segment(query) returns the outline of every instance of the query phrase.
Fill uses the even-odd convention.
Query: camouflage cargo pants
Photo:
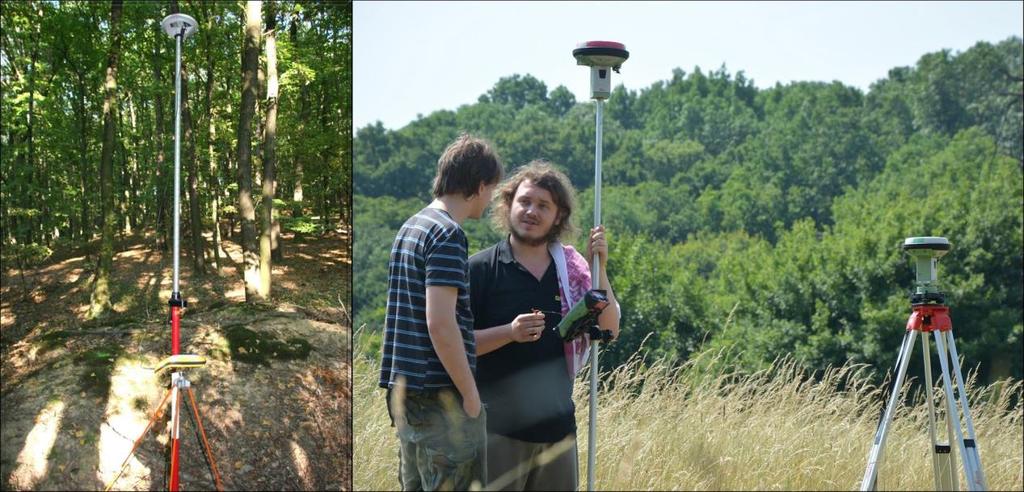
[[[477,418],[471,418],[463,411],[461,400],[457,391],[447,389],[435,391],[416,391],[408,390],[401,401],[393,401],[393,394],[389,391],[389,409],[400,441],[399,458],[399,479],[402,490],[461,490],[480,489],[486,485],[486,416],[484,408]]]

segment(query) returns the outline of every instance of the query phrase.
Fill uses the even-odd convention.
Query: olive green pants
[[[462,408],[461,398],[453,388],[433,391],[417,391],[407,390],[404,399],[399,402],[389,390],[389,412],[395,425],[400,443],[399,454],[399,479],[402,490],[407,491],[463,490],[482,489],[486,484],[486,417],[484,408],[477,418],[470,418]]]

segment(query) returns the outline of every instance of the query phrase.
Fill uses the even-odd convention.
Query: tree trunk
[[[27,153],[21,149],[21,140],[26,136],[16,137],[18,133],[12,132],[11,148],[15,149],[13,152],[14,156],[15,168],[23,173],[29,167],[26,161],[27,157]],[[27,243],[26,233],[24,229],[28,219],[24,213],[12,215],[11,228],[17,243],[23,244]],[[25,208],[28,206],[24,197],[27,196],[27,187],[24,180],[15,184],[16,193],[13,196],[18,197],[20,208]]]
[[[321,230],[319,236],[322,237],[328,233],[329,229],[329,202],[328,198],[329,188],[329,183],[327,177],[322,175],[320,181],[321,185],[320,190],[320,205]]]
[[[321,227],[320,236],[322,237],[330,232],[330,223],[329,218],[331,202],[329,198],[330,190],[330,178],[326,175],[321,173],[320,180],[321,184],[320,191],[321,213]],[[320,98],[318,117],[321,132],[325,133],[329,130],[327,122],[327,115],[330,114],[330,99],[328,96],[329,87],[325,84],[321,85]],[[319,158],[320,162],[327,162],[328,158],[326,149],[322,149],[319,154]]]
[[[88,143],[88,119],[86,114],[84,74],[79,73],[77,87],[79,92],[78,97],[78,111],[80,130],[79,152],[80,162],[80,187],[81,201],[80,236],[86,243],[92,238],[92,223],[89,204],[88,191],[88,178],[91,167],[88,161],[87,149]]]
[[[212,233],[214,264],[215,269],[219,273],[221,262],[220,256],[221,236],[219,220],[220,186],[218,169],[216,163],[215,143],[216,139],[216,127],[214,122],[213,99],[215,65],[211,50],[211,41],[213,34],[213,20],[212,9],[208,9],[206,26],[204,37],[206,60],[206,80],[205,93],[206,115],[208,127],[207,143],[208,169],[210,176],[209,183],[212,200],[211,208],[213,227]]]
[[[196,274],[205,275],[205,240],[202,226],[200,200],[198,192],[198,183],[199,173],[196,160],[195,141],[191,115],[184,97],[187,93],[185,80],[182,80],[182,125],[184,129],[184,135],[188,150],[185,154],[187,170],[188,170],[187,187],[189,199],[190,230],[192,237],[192,251],[193,267]],[[182,78],[185,79],[186,73],[183,64],[182,71]]]
[[[30,57],[30,69],[28,75],[29,96],[28,107],[27,133],[28,155],[28,167],[29,185],[28,194],[23,195],[23,199],[28,199],[27,208],[34,208],[39,204],[31,195],[35,195],[34,176],[37,170],[35,159],[34,134],[34,119],[36,70],[38,55],[39,26],[37,22],[32,33],[32,45]],[[28,221],[28,232],[26,244],[34,242],[33,232],[35,228],[34,221],[30,215]],[[41,10],[37,5],[34,10],[41,16]],[[39,219],[44,221],[46,216],[44,213]],[[45,201],[41,204],[45,211]]]
[[[160,47],[165,38],[162,30],[157,29],[153,31],[157,37],[157,41],[154,45],[154,54],[153,63],[155,84],[157,88],[154,99],[156,144],[157,196],[156,219],[161,251],[166,253],[168,249],[169,235],[169,217],[168,194],[169,174],[165,166],[165,134],[163,104],[162,76],[161,71]]]
[[[256,248],[255,227],[255,214],[252,200],[251,127],[255,108],[257,85],[256,74],[258,66],[259,50],[261,1],[248,1],[245,6],[245,32],[242,57],[242,79],[241,102],[237,135],[238,183],[238,210],[241,220],[245,294],[246,302],[255,302],[259,295],[259,265]]]
[[[260,269],[261,281],[260,296],[266,300],[270,297],[272,277],[272,249],[275,249],[277,238],[274,233],[275,225],[273,218],[273,203],[276,185],[275,178],[276,155],[275,151],[276,135],[276,122],[278,106],[278,89],[276,47],[276,17],[273,3],[268,3],[266,11],[266,34],[265,43],[267,66],[266,122],[264,126],[262,200],[262,232],[260,242]]]
[[[117,113],[118,117],[116,126],[120,131],[116,136],[118,152],[120,155],[120,180],[121,192],[117,204],[118,226],[118,230],[122,240],[132,232],[128,216],[130,178],[127,157],[127,147],[125,143],[124,125],[124,109],[119,107]]]
[[[296,152],[295,161],[293,196],[293,200],[292,217],[301,217],[303,214],[303,202],[304,198],[303,185],[304,174],[303,165],[303,160],[306,154],[305,152]],[[310,84],[307,81],[300,90],[300,110],[298,123],[299,127],[298,129],[299,135],[305,135],[305,126],[310,114],[309,91]]]
[[[87,243],[92,237],[92,221],[88,203],[92,201],[89,196],[89,184],[88,179],[93,167],[89,165],[89,121],[85,106],[85,74],[82,67],[75,67],[76,85],[75,83],[76,95],[75,102],[78,115],[79,137],[78,143],[79,173],[79,193],[82,198],[80,202],[81,208],[81,217],[79,221],[78,237]]]
[[[303,172],[302,157],[296,157],[294,165],[294,179],[293,194],[292,217],[301,217],[303,214],[303,208],[302,204],[303,200],[303,188],[302,183],[304,170]]]
[[[138,155],[140,146],[139,141],[139,129],[136,109],[135,98],[128,97],[127,106],[131,131],[129,133],[129,143],[132,147],[130,152],[126,152],[126,171],[128,178],[125,193],[128,213],[126,219],[129,230],[138,229],[143,222],[139,214],[142,208],[139,198],[140,185],[141,177],[139,171]]]
[[[112,43],[109,51],[105,82],[105,97],[103,109],[104,126],[100,168],[100,187],[102,214],[102,237],[99,257],[90,304],[90,317],[94,318],[106,314],[111,308],[109,283],[113,257],[113,240],[115,220],[112,187],[114,137],[115,133],[113,112],[116,107],[116,75],[119,58],[121,37],[119,27],[122,8],[122,0],[112,0],[110,26],[112,33]]]
[[[294,171],[292,217],[301,217],[303,214],[303,181],[304,177],[303,160],[306,154],[303,152],[296,152],[294,155]],[[305,135],[305,125],[309,118],[310,109],[309,98],[309,91],[310,83],[306,82],[302,84],[299,92],[300,104],[299,118],[297,122],[297,131],[300,138]],[[293,44],[298,42],[298,23],[297,19],[293,19],[289,26],[291,41]]]
[[[226,236],[234,242],[238,243],[237,237],[240,232],[236,233],[236,225],[238,222],[239,214],[236,206],[235,212],[227,215]],[[227,168],[229,171],[234,170],[237,176],[238,171],[237,154],[237,147],[235,152],[229,151],[225,153],[225,158],[227,162]]]

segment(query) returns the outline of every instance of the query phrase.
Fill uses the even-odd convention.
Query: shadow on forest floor
[[[349,300],[351,296],[351,262],[348,237],[336,234],[299,239],[284,235],[285,260],[274,266],[273,303],[245,305],[239,265],[222,254],[219,272],[209,263],[207,276],[192,276],[190,258],[181,257],[181,293],[190,302],[182,317],[182,353],[196,353],[206,358],[207,366],[189,371],[204,426],[226,489],[350,489],[351,424]],[[167,375],[155,376],[150,368],[169,353],[168,299],[172,282],[171,255],[161,253],[151,235],[130,237],[118,246],[111,285],[115,313],[102,320],[86,320],[95,254],[61,250],[49,262],[25,274],[28,286],[21,285],[19,272],[5,268],[0,293],[0,331],[3,349],[2,396],[2,456],[0,486],[5,489],[102,489],[113,478],[166,391]],[[167,426],[166,414],[146,437],[115,488],[139,490],[165,489]],[[182,425],[181,488],[212,488],[213,482],[189,418]],[[230,258],[241,261],[240,247],[229,240],[224,243]]]

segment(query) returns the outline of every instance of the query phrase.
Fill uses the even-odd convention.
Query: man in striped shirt
[[[476,356],[469,292],[468,243],[460,224],[465,220],[482,216],[503,173],[499,158],[485,141],[463,134],[446,149],[439,159],[433,186],[434,201],[406,221],[398,232],[390,255],[388,297],[379,385],[388,389],[388,409],[400,441],[400,482],[403,490],[467,489],[486,485],[485,466],[485,425],[480,398],[474,379]]]

